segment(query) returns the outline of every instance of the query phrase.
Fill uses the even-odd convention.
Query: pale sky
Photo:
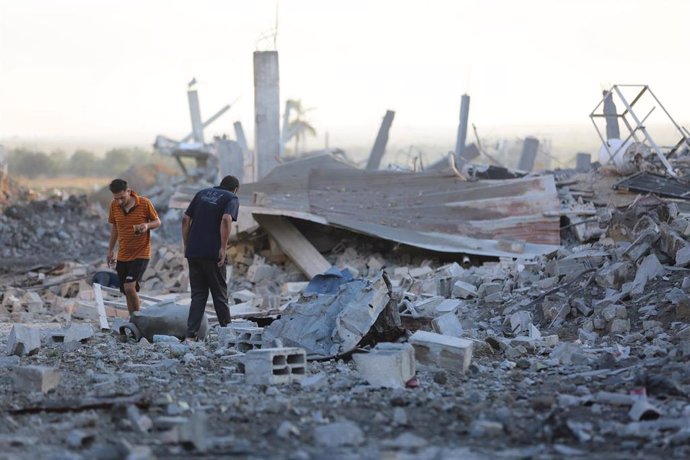
[[[281,101],[297,97],[314,110],[308,116],[321,137],[328,131],[332,146],[358,132],[372,143],[386,108],[397,111],[390,139],[421,137],[444,131],[454,143],[461,93],[471,94],[470,121],[485,130],[503,126],[569,124],[592,126],[588,116],[599,100],[602,87],[615,83],[647,83],[680,123],[690,123],[690,93],[687,87],[690,51],[687,22],[690,17],[690,0],[488,0],[466,1],[418,0],[192,0],[0,0],[0,140],[12,137],[103,140],[121,144],[152,143],[157,133],[180,139],[191,130],[186,97],[186,84],[193,76],[198,80],[203,119],[239,97],[232,110],[207,130],[208,135],[232,131],[232,122],[242,120],[250,140],[253,129],[253,84],[252,51],[273,48],[271,36],[278,15],[277,47],[280,58]]]

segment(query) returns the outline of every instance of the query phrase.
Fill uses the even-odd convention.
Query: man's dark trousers
[[[228,305],[226,274],[226,264],[218,268],[217,261],[206,259],[188,259],[191,294],[190,314],[188,319],[187,332],[187,337],[196,337],[202,321],[208,297],[210,291],[220,326],[225,328],[230,322],[230,313]]]

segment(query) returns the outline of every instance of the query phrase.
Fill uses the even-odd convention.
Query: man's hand
[[[146,223],[142,223],[134,226],[134,233],[137,235],[139,235],[144,233],[148,231],[148,226]]]
[[[116,262],[114,258],[114,252],[111,250],[109,250],[107,256],[106,261],[109,268]]]
[[[218,258],[218,267],[222,267],[225,263],[226,257],[226,253],[225,248],[221,248],[219,251]]]

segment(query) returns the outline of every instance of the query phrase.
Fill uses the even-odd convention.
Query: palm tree
[[[306,151],[306,138],[307,134],[316,137],[316,130],[305,118],[306,113],[315,109],[311,108],[304,108],[300,99],[294,100],[291,99],[286,102],[286,108],[285,119],[288,120],[286,130],[285,138],[285,144],[294,138],[294,155],[298,154],[300,150],[300,143]],[[294,114],[291,118],[290,114]]]

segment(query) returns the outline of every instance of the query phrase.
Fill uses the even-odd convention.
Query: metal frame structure
[[[668,159],[676,153],[682,145],[689,145],[687,130],[679,126],[647,85],[613,85],[609,91],[612,95],[616,95],[623,105],[625,110],[614,115],[603,113],[603,104],[607,97],[606,94],[590,114],[590,118],[602,142],[610,156],[609,163],[613,162],[616,155],[620,153],[631,138],[649,147],[657,156],[665,168],[668,174],[675,177],[676,173]],[[641,118],[634,112],[633,108],[647,92],[652,97],[656,104],[660,107],[681,136],[680,141],[672,147],[666,156],[662,151],[660,147],[647,130],[644,123],[655,110],[655,106],[645,115]],[[604,118],[614,116],[622,120],[628,131],[627,137],[623,141],[621,145],[612,152],[596,121],[597,118]],[[626,98],[620,88],[639,88],[638,92],[630,103]],[[627,117],[632,118],[632,123]]]

